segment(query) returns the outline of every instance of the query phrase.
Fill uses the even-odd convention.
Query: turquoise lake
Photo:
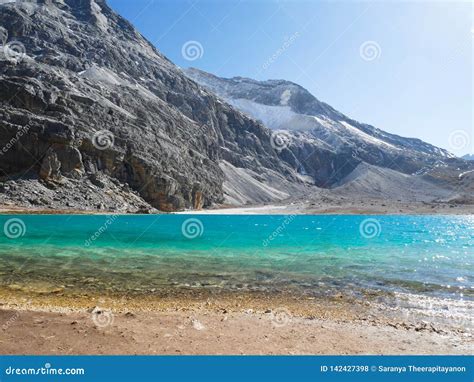
[[[474,216],[349,216],[345,215],[323,216],[191,215],[91,216],[61,215],[1,215],[0,220],[0,276],[3,285],[48,282],[74,287],[105,291],[133,290],[150,293],[177,288],[200,288],[218,291],[301,291],[319,296],[340,291],[357,295],[368,291],[412,293],[444,298],[473,300],[474,294]]]

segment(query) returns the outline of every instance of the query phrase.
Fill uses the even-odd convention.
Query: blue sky
[[[473,96],[473,57],[474,51],[473,6],[471,2],[378,1],[374,2],[334,1],[298,1],[256,0],[250,1],[228,0],[108,0],[109,5],[134,24],[142,34],[170,59],[181,67],[193,66],[223,77],[243,76],[258,79],[286,79],[302,85],[318,98],[353,118],[399,135],[419,138],[460,155],[474,151]],[[189,41],[197,41],[202,47],[202,57],[189,61],[183,56],[182,47]]]

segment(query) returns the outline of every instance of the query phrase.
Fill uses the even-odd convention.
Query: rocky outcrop
[[[143,208],[143,201],[155,208],[165,211],[207,207],[224,201],[223,183],[225,176],[218,163],[225,160],[235,166],[261,173],[275,171],[290,183],[301,182],[293,169],[280,159],[271,144],[270,133],[264,126],[219,100],[186,76],[137,32],[127,21],[114,12],[101,0],[38,0],[2,4],[0,15],[1,35],[3,43],[0,67],[0,147],[10,146],[1,152],[0,171],[1,181],[7,184],[13,180],[24,179],[46,185],[54,184],[57,193],[72,182],[87,183],[102,177],[111,191],[118,184],[124,190],[131,190],[130,201],[138,194],[141,201],[134,207]],[[83,208],[95,208],[96,197],[83,201]],[[28,131],[18,138],[18,131]],[[120,198],[110,206],[116,208]],[[105,191],[98,186],[98,193]]]
[[[104,0],[33,0],[0,3],[0,190],[0,204],[10,203],[27,207],[129,212],[171,211],[203,208],[222,203],[242,204],[263,203],[316,195],[320,190],[314,186],[333,189],[360,172],[363,163],[420,177],[440,188],[454,189],[444,200],[455,194],[456,200],[465,200],[472,187],[472,163],[455,158],[445,151],[418,140],[399,137],[346,117],[296,84],[278,80],[260,82],[243,78],[223,79],[195,70],[184,73],[157,50],[124,19],[111,10]],[[350,190],[365,189],[384,173],[400,179],[390,172],[367,171],[360,182],[353,182]]]

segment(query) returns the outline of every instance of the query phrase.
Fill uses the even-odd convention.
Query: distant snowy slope
[[[277,134],[284,134],[288,144],[280,150],[280,157],[288,163],[301,174],[311,176],[317,186],[331,187],[352,172],[361,162],[383,168],[387,168],[407,174],[412,174],[429,169],[437,162],[453,162],[452,167],[456,167],[458,159],[446,150],[434,146],[418,139],[401,137],[349,118],[329,105],[320,101],[302,87],[292,82],[280,80],[257,81],[252,79],[239,77],[225,79],[193,68],[184,70],[189,77],[218,95],[222,99],[241,111],[258,120]]]
[[[385,132],[372,126],[355,121],[334,109],[329,105],[320,101],[302,87],[289,81],[279,80],[258,81],[251,79],[239,77],[224,79],[191,67],[185,71],[188,76],[208,88],[240,110],[263,122],[268,127],[275,130],[281,129],[303,131],[309,131],[318,138],[336,141],[374,146],[384,145],[393,150],[408,150],[412,152],[447,158],[454,157],[451,153],[417,139],[405,138]],[[328,129],[331,134],[324,136]],[[330,136],[336,135],[339,139]]]

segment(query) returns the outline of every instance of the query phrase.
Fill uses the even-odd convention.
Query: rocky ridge
[[[244,78],[224,79],[193,69],[184,72],[170,61],[102,0],[20,0],[0,3],[0,204],[40,209],[67,209],[93,211],[140,212],[172,211],[205,208],[225,204],[239,205],[273,203],[359,193],[371,198],[388,198],[399,193],[401,199],[470,203],[473,163],[455,158],[449,153],[419,140],[399,137],[351,119],[314,97],[302,87],[287,81],[275,80],[261,82]],[[415,192],[392,188],[401,184],[424,188]]]
[[[30,198],[35,206],[70,207],[95,209],[102,204],[109,208],[130,211],[142,209],[144,205],[165,211],[207,207],[224,201],[223,184],[225,176],[219,164],[224,160],[234,166],[265,175],[269,171],[285,184],[304,184],[285,162],[280,160],[270,141],[270,132],[261,124],[234,109],[187,77],[133,28],[131,24],[109,8],[104,0],[39,0],[12,2],[0,5],[0,39],[3,43],[0,70],[0,142],[1,152],[0,173],[2,184],[1,200],[28,205]],[[100,197],[105,193],[110,193],[110,200]],[[30,189],[41,194],[38,198]],[[20,182],[22,192],[17,192]],[[71,198],[63,197],[72,193]]]
[[[302,87],[294,83],[283,80],[259,81],[242,77],[222,78],[195,68],[190,68],[185,71],[188,76],[215,93],[224,101],[229,103],[237,109],[258,120],[273,131],[274,146],[278,147],[279,157],[297,172],[310,178],[319,187],[332,189],[335,194],[346,193],[349,189],[355,194],[360,193],[361,196],[387,198],[398,195],[402,199],[417,201],[462,201],[473,200],[469,195],[471,186],[466,187],[466,176],[474,167],[470,162],[456,157],[446,150],[439,148],[417,139],[400,137],[369,125],[351,119],[315,97]],[[365,178],[356,181],[357,176]],[[406,192],[410,189],[417,192]]]

